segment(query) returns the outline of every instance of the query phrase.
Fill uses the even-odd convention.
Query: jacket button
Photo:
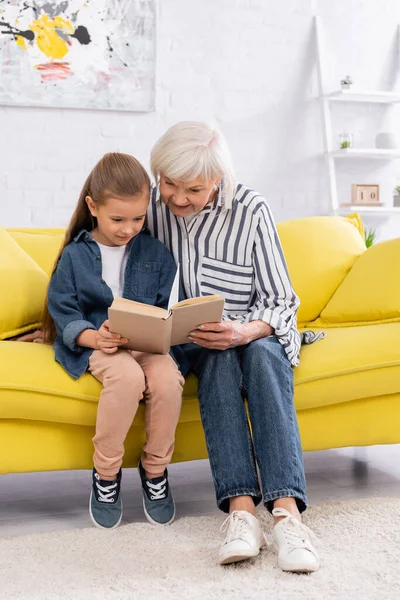
[[[100,260],[100,255],[97,255],[96,258],[98,260]]]
[[[101,283],[105,284],[105,280],[103,279],[101,279]]]

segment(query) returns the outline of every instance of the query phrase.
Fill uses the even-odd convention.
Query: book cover
[[[219,295],[197,297],[177,302],[179,285],[179,269],[178,269],[171,292],[168,310],[122,298],[115,298],[108,311],[110,332],[118,333],[130,341],[123,348],[151,353],[167,354],[171,346],[189,342],[188,334],[202,324],[221,321],[224,308],[224,298]]]

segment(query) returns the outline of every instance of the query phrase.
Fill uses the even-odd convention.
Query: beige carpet
[[[275,550],[272,546],[251,562],[223,568],[216,564],[220,517],[184,518],[164,529],[147,524],[130,524],[108,533],[94,528],[11,538],[0,538],[0,598],[10,600],[179,600],[273,599],[278,600],[400,600],[400,498],[377,498],[359,501],[337,502],[315,506],[308,511],[305,521],[318,536],[322,563],[320,571],[311,575],[284,574],[277,568]],[[263,510],[260,514],[267,532],[271,534],[271,521]]]

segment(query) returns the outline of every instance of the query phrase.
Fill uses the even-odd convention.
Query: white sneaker
[[[276,524],[274,528],[274,537],[278,550],[278,565],[283,571],[300,572],[313,572],[319,570],[319,560],[317,552],[310,542],[310,536],[315,537],[311,530],[287,511],[281,508],[277,508],[272,511],[273,516],[278,517],[285,517]]]
[[[258,555],[261,549],[266,543],[264,535],[260,524],[257,518],[247,511],[233,511],[224,522],[221,527],[221,532],[226,532],[226,537],[220,548],[219,555],[219,563],[223,565],[241,561]]]

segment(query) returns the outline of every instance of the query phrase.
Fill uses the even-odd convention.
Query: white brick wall
[[[150,114],[0,107],[0,223],[5,226],[62,226],[67,224],[82,184],[90,169],[105,151],[119,150],[134,154],[147,167],[151,146],[166,128],[178,120],[191,119],[211,120],[219,125],[227,137],[233,153],[239,180],[266,195],[278,220],[314,214],[327,214],[329,210],[326,174],[322,157],[322,121],[317,95],[313,14],[322,15],[326,33],[329,88],[336,88],[339,79],[348,73],[363,87],[389,89],[400,69],[396,57],[395,36],[400,17],[398,0],[352,0],[280,0],[165,0],[159,2],[157,86],[157,110]],[[387,109],[378,106],[346,108],[334,107],[334,133],[351,128],[359,145],[373,145],[376,132],[389,128],[400,133],[399,107]],[[338,166],[340,200],[347,200],[351,182],[376,182],[381,184],[385,200],[391,197],[392,187],[400,182],[399,164],[358,163]],[[399,223],[393,220],[382,235],[399,235]]]

